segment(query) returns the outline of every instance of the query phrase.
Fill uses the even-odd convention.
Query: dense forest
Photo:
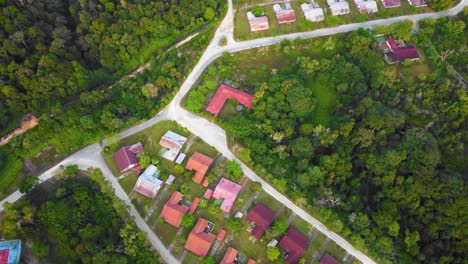
[[[89,90],[77,90],[77,99],[62,112],[60,107],[50,111],[58,113],[50,115],[43,115],[38,125],[24,134],[13,138],[8,145],[0,147],[0,197],[4,197],[16,189],[17,184],[21,181],[24,175],[22,171],[24,161],[36,155],[47,146],[53,146],[56,152],[64,154],[72,153],[89,144],[97,142],[105,137],[143,120],[153,116],[170,101],[185,77],[197,61],[210,39],[218,18],[223,16],[225,8],[224,1],[217,0],[216,18],[205,26],[198,35],[185,44],[177,48],[171,49],[158,55],[149,55],[151,67],[133,77],[126,77],[110,88]],[[189,27],[188,22],[177,17],[182,16],[199,25],[202,19],[196,19],[197,12],[191,12],[193,1],[189,6],[186,1],[173,1],[175,5],[180,2],[179,8],[171,7],[173,19],[169,20],[186,29],[181,34],[192,30],[193,25]],[[140,10],[141,15],[147,14],[141,10],[146,4],[146,0],[138,4],[139,8],[129,2],[120,1],[116,8],[123,9],[120,13],[127,14],[127,12]],[[10,101],[9,97],[0,96],[0,109],[7,109],[9,104],[17,105],[17,101]],[[27,106],[21,102],[29,103],[38,102],[30,99],[24,93],[16,98],[19,102],[20,107]],[[5,118],[0,123],[7,126],[7,120],[13,121],[6,112],[1,112],[0,119]],[[20,5],[12,5],[11,9],[29,11]],[[43,97],[44,102],[52,99],[58,93],[54,92],[51,96]],[[211,1],[202,1],[199,6],[214,5]],[[148,5],[162,4],[155,1],[148,1]],[[6,75],[12,81],[16,81],[15,76]],[[120,30],[121,26],[111,25],[116,30]],[[54,75],[60,74],[61,69],[50,74]],[[96,15],[102,15],[106,17],[104,12],[96,12]],[[174,39],[179,36],[173,34],[169,38]],[[62,98],[60,102],[64,102],[69,98]],[[62,61],[70,61],[66,57]],[[140,51],[146,51],[143,46]],[[160,1],[166,5],[167,1]],[[181,8],[188,5],[188,9]],[[35,1],[35,5],[41,2]],[[17,113],[21,114],[24,109]],[[172,16],[167,15],[166,19]]]
[[[417,46],[423,57],[423,62],[406,61],[398,65],[386,65],[374,39],[375,32],[360,30],[339,36],[308,40],[286,41],[274,46],[232,55],[226,54],[207,70],[198,87],[188,95],[186,105],[189,110],[209,116],[202,108],[221,82],[229,83],[255,95],[254,109],[228,118],[223,111],[217,121],[226,128],[231,138],[243,145],[240,158],[253,167],[263,177],[326,223],[328,227],[348,237],[354,246],[368,249],[371,256],[381,263],[466,263],[468,204],[466,180],[468,162],[464,145],[467,139],[467,87],[453,76],[450,63],[466,76],[467,15],[456,18],[423,21],[419,35],[411,36],[412,23],[405,22],[377,29],[377,33],[386,32]],[[438,51],[441,46],[453,50],[453,54],[445,58],[440,58]]]
[[[0,5],[0,130],[4,133],[17,125],[17,119],[27,112],[31,112],[37,115],[46,112],[58,113],[71,101],[78,98],[81,93],[101,85],[106,84],[158,54],[171,44],[182,38],[189,33],[214,20],[224,10],[224,0],[173,0],[169,1],[131,0],[88,0],[84,1],[44,0],[26,1],[1,0]]]
[[[0,224],[0,239],[21,239],[30,246],[24,246],[23,255],[30,255],[44,263],[146,263],[159,263],[159,259],[150,249],[144,234],[131,223],[132,219],[120,214],[126,214],[124,204],[113,195],[112,191],[99,170],[91,169],[87,172],[91,175],[91,179],[73,165],[66,168],[59,183],[46,183],[34,190],[26,198],[15,203],[5,205]],[[120,206],[119,212],[112,206],[116,204]],[[127,218],[131,220],[127,223],[123,220]]]

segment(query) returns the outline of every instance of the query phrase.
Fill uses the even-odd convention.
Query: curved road
[[[446,11],[397,17],[352,24],[343,25],[331,28],[326,28],[305,32],[295,33],[240,42],[236,42],[233,37],[233,29],[234,11],[232,5],[232,0],[228,0],[228,13],[221,23],[213,38],[197,64],[182,85],[179,91],[169,105],[156,116],[124,131],[119,134],[119,138],[124,138],[141,131],[163,120],[174,120],[215,148],[227,158],[236,160],[241,164],[244,174],[252,180],[261,183],[264,190],[286,206],[299,216],[323,233],[363,263],[368,264],[376,264],[373,260],[361,252],[355,249],[352,245],[339,235],[329,230],[326,226],[299,207],[263,180],[244,164],[234,156],[227,146],[226,134],[224,130],[215,124],[182,108],[180,104],[182,99],[207,67],[225,52],[231,53],[263,46],[273,45],[287,39],[308,38],[330,35],[352,31],[362,28],[370,28],[380,25],[385,25],[409,19],[415,22],[427,18],[436,18],[446,16],[452,16],[461,12],[467,4],[467,0],[463,0],[456,6]],[[134,217],[137,226],[148,235],[149,240],[165,261],[172,264],[178,262],[167,249],[138,213],[116,179],[112,174],[100,154],[102,147],[98,144],[93,144],[73,154],[57,165],[48,170],[39,177],[41,182],[51,178],[61,170],[60,166],[76,164],[81,168],[95,167],[101,169],[106,180],[110,182],[114,189],[116,195],[128,205],[130,214]],[[0,202],[0,212],[3,208],[3,204],[7,202],[13,202],[24,196],[18,191]],[[217,44],[225,37],[228,45],[222,47]]]

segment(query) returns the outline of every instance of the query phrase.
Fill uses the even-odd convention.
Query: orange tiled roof
[[[189,207],[185,205],[179,205],[179,203],[183,197],[182,193],[178,192],[174,192],[164,206],[160,216],[169,224],[178,228],[180,227],[182,221],[182,217],[189,211]]]
[[[204,177],[213,161],[213,159],[199,152],[195,152],[190,158],[187,163],[185,167],[187,169],[197,171],[192,179],[195,183],[201,184],[204,178]]]
[[[200,217],[195,226],[190,233],[188,237],[184,248],[190,251],[199,256],[206,256],[208,253],[210,248],[216,237],[213,233],[205,233],[204,231],[208,224],[208,221]]]
[[[239,252],[235,249],[231,247],[228,247],[224,256],[220,263],[221,264],[233,264],[238,253]]]

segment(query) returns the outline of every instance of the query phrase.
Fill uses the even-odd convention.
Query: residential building
[[[276,15],[278,24],[291,23],[297,22],[296,21],[296,17],[294,9],[293,9],[288,1],[284,5],[276,4],[273,5],[273,9]]]
[[[149,165],[145,170],[139,177],[133,189],[134,191],[146,196],[152,199],[154,199],[158,191],[162,185],[164,183],[159,179],[158,179],[160,172],[157,168],[157,167],[153,165]]]
[[[15,264],[20,263],[21,252],[22,248],[22,244],[21,240],[8,240],[6,241],[0,241],[0,264]]]
[[[391,36],[387,37],[381,36],[377,36],[376,39],[379,48],[383,50],[384,54],[385,61],[389,64],[393,64],[407,60],[417,60],[421,57],[415,46],[408,46],[401,40],[395,41]]]
[[[423,7],[428,5],[426,0],[408,0],[408,2],[412,5],[416,7]]]
[[[195,152],[189,159],[185,167],[186,169],[195,171],[195,174],[192,179],[193,181],[206,187],[209,184],[207,179],[205,179],[205,176],[210,167],[213,162],[213,159],[199,152]]]
[[[360,13],[365,13],[369,14],[378,12],[377,2],[374,0],[354,0],[355,3]]]
[[[253,108],[253,104],[254,96],[223,84],[221,84],[215,94],[206,107],[205,110],[217,116],[228,99],[233,99],[250,109]]]
[[[246,219],[249,223],[253,224],[254,226],[251,232],[252,236],[259,240],[272,223],[274,219],[276,214],[270,209],[261,203],[257,203],[252,209],[247,216]]]
[[[316,22],[323,21],[324,19],[324,13],[323,9],[319,7],[318,3],[317,3],[313,1],[308,2],[310,3],[305,3],[301,4],[301,8],[303,12],[305,18],[310,21]]]
[[[199,218],[195,226],[190,233],[186,241],[185,248],[186,249],[199,256],[207,256],[208,252],[216,238],[217,237],[213,234],[211,232],[214,227],[214,224],[202,218]]]
[[[279,243],[279,247],[284,251],[282,256],[285,256],[285,260],[287,264],[293,264],[297,263],[299,259],[307,248],[309,243],[309,239],[293,227],[290,227],[285,235],[281,239]]]
[[[327,0],[327,2],[329,6],[331,12],[333,16],[340,15],[345,15],[350,13],[349,3],[344,0]]]
[[[175,227],[179,228],[181,224],[183,216],[188,212],[190,208],[184,200],[184,197],[182,193],[176,191],[171,195],[170,199],[166,202],[160,215],[161,218],[167,223]]]
[[[177,156],[184,144],[187,140],[187,138],[180,135],[176,133],[171,131],[167,131],[161,138],[159,143],[163,148],[161,152],[161,156],[166,159],[173,162],[176,158]]]
[[[221,264],[230,264],[237,263],[236,258],[238,254],[238,250],[235,249],[231,247],[228,247],[224,256],[220,263]]]
[[[116,162],[118,168],[121,173],[123,173],[131,169],[137,172],[141,170],[141,169],[138,164],[138,160],[136,154],[142,152],[144,150],[143,146],[141,142],[139,142],[135,144],[130,146],[125,146],[121,148],[116,152],[114,154],[114,158]]]
[[[322,258],[321,258],[319,263],[322,264],[342,264],[330,255],[327,253],[325,253]]]
[[[401,4],[400,0],[382,0],[382,2],[385,8],[388,8],[399,7]]]
[[[248,12],[247,15],[248,20],[250,25],[251,32],[260,31],[269,29],[269,24],[268,17],[264,16],[256,17],[252,12]]]
[[[256,261],[252,259],[249,259],[247,262],[247,264],[256,264]]]
[[[220,207],[220,209],[226,213],[230,213],[238,194],[241,190],[242,186],[229,180],[225,178],[222,178],[220,182],[217,185],[215,189],[213,194],[213,198],[218,199],[223,199],[223,201]]]

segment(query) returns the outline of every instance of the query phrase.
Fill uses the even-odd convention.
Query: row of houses
[[[309,2],[301,4],[301,10],[306,20],[317,22],[323,21],[325,17],[324,14],[324,10],[314,0],[310,0]],[[291,6],[289,2],[282,4],[274,4],[273,7],[277,20],[278,24],[292,23],[296,22],[296,15],[294,10]],[[251,32],[265,30],[269,28],[269,22],[268,17],[264,14],[260,16],[256,16],[251,12],[247,12],[247,18],[250,24]],[[350,8],[348,2],[345,0],[326,0],[332,16],[345,15],[350,13]],[[364,13],[369,14],[378,12],[378,6],[376,0],[353,0],[360,13]],[[399,7],[401,4],[400,0],[381,0],[385,8]],[[427,6],[427,0],[408,0],[411,5],[418,7]]]

